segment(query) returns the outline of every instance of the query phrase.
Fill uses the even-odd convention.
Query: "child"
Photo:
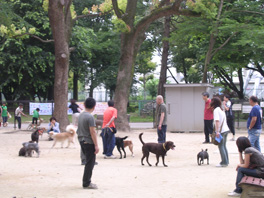
[[[7,125],[7,121],[8,117],[7,113],[8,114],[6,103],[4,102],[2,106],[2,115],[3,123],[3,127],[6,127]]]
[[[38,119],[40,119],[39,113],[40,109],[38,108],[36,108],[33,112],[32,123],[32,125],[35,129],[37,126]],[[35,122],[35,127],[34,125]]]

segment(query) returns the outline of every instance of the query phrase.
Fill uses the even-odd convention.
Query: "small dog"
[[[26,150],[24,146],[19,150],[19,156],[25,156],[26,154]],[[29,143],[34,143],[34,141],[29,141]]]
[[[122,154],[120,148],[123,150],[124,154],[124,158],[126,158],[126,153],[124,148],[127,146],[129,146],[129,148],[132,154],[132,156],[134,156],[133,153],[133,144],[131,140],[124,140],[129,136],[126,136],[122,138],[118,137],[115,138],[116,142],[116,146],[120,154],[120,159],[122,159]]]
[[[165,156],[168,150],[172,149],[173,151],[175,147],[175,146],[173,142],[171,141],[166,141],[166,142],[162,144],[163,143],[144,143],[142,139],[143,132],[139,136],[139,138],[142,144],[143,144],[142,148],[143,156],[141,160],[141,164],[144,165],[143,162],[144,158],[146,158],[146,160],[149,165],[149,166],[153,166],[149,163],[148,159],[149,157],[149,152],[156,154],[157,162],[156,161],[156,166],[157,166],[159,162],[159,158],[161,155],[163,162],[163,164],[166,168],[167,166],[164,161]]]
[[[39,155],[37,156],[38,158],[40,153],[38,143],[25,142],[21,145],[23,145],[23,147],[24,148],[20,149],[19,154],[19,156],[32,157],[32,152],[34,151]],[[26,155],[23,155],[24,154]]]
[[[41,136],[41,138],[44,131],[44,129],[43,128],[39,128],[31,134],[31,139],[33,142],[37,142],[37,144],[39,140],[39,136]]]
[[[209,150],[207,149],[206,148],[204,152],[202,148],[202,151],[197,154],[197,161],[198,165],[204,164],[204,160],[207,159],[207,163],[209,166],[209,156],[207,151]]]
[[[53,142],[52,149],[56,144],[57,142],[61,142],[61,148],[63,148],[63,144],[65,140],[68,140],[68,146],[66,147],[67,149],[70,145],[70,143],[76,144],[74,143],[74,139],[76,132],[76,128],[72,125],[68,125],[66,128],[66,132],[60,133],[54,133],[53,131],[49,132],[50,137],[53,139],[54,139],[54,144]]]

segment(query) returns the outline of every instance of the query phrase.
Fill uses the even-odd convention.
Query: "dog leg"
[[[54,142],[52,146],[52,148],[55,146],[57,141],[55,139]]]
[[[156,161],[156,166],[157,166],[159,162],[159,157],[161,156],[157,155],[156,154],[157,163]]]
[[[207,163],[209,166],[209,155],[207,159]]]
[[[144,165],[143,161],[146,156],[143,154],[143,157],[141,159],[141,164]]]
[[[119,151],[120,155],[120,159],[122,159],[122,154],[119,146],[117,146],[117,150]]]
[[[147,153],[146,156],[146,160],[149,166],[153,166],[149,163],[148,158],[149,160],[149,153]]]
[[[123,147],[121,147],[124,153],[124,158],[126,158],[126,153],[124,147],[124,145],[121,146]]]
[[[163,155],[162,154],[162,159],[164,167],[169,167],[165,164],[164,160],[165,156]]]
[[[197,157],[197,161],[198,165],[201,165],[199,161],[199,157]]]
[[[129,146],[129,150],[131,151],[132,155],[132,157],[134,157],[133,150],[133,144],[132,144],[130,145]]]

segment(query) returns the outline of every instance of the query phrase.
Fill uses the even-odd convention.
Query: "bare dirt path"
[[[204,134],[183,134],[167,133],[167,140],[175,141],[176,147],[175,151],[169,151],[166,158],[167,168],[163,166],[161,161],[158,167],[141,166],[140,160],[142,156],[141,151],[141,144],[138,138],[139,133],[144,132],[143,139],[146,142],[156,142],[157,136],[155,130],[151,129],[143,130],[134,130],[129,133],[117,133],[118,136],[122,137],[126,135],[134,142],[134,149],[135,157],[131,157],[129,149],[126,147],[127,155],[127,159],[104,159],[102,154],[102,142],[99,136],[100,152],[97,157],[97,162],[100,164],[95,167],[92,181],[98,185],[99,190],[86,190],[82,189],[82,177],[84,166],[81,165],[79,156],[80,148],[77,141],[76,147],[65,148],[61,149],[58,143],[54,149],[50,149],[53,142],[47,140],[47,134],[44,134],[39,143],[41,152],[39,159],[34,156],[32,158],[18,157],[18,152],[21,147],[23,142],[30,140],[31,133],[24,131],[11,132],[0,128],[0,198],[10,198],[15,196],[18,198],[82,198],[86,197],[93,198],[105,198],[109,197],[122,198],[148,197],[157,198],[163,197],[166,198],[226,198],[228,192],[234,189],[236,173],[235,169],[238,162],[238,156],[235,142],[228,141],[228,146],[230,162],[229,166],[225,168],[217,168],[214,166],[220,162],[220,157],[217,147],[213,145],[204,145],[200,143],[204,140]],[[210,157],[210,165],[206,165],[198,166],[196,159],[197,153],[202,149],[208,148]],[[150,163],[155,164],[156,160],[155,156],[151,154],[150,159]],[[114,155],[119,156],[118,152],[115,148]],[[260,144],[264,150],[263,140]]]

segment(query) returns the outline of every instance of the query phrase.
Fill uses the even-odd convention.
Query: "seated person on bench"
[[[250,176],[260,178],[264,178],[264,158],[263,154],[253,147],[252,147],[248,138],[246,137],[239,137],[236,142],[238,148],[239,154],[240,164],[238,164],[236,169],[237,171],[236,185],[236,189],[232,192],[228,193],[229,196],[240,196],[242,192],[242,188],[238,186],[238,185],[244,176]],[[244,159],[242,154],[244,151]]]

